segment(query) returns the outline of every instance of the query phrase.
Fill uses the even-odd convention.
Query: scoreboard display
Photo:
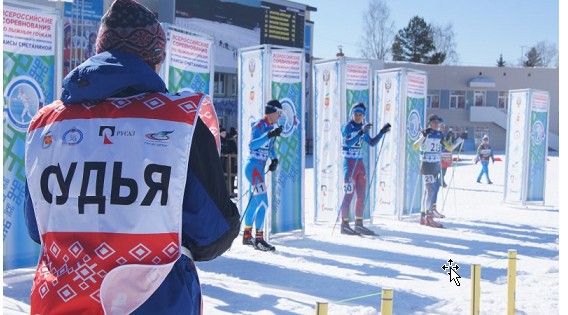
[[[261,29],[261,33],[260,44],[270,44],[300,48],[304,48],[304,28],[305,14],[303,10],[279,5],[262,1],[261,6],[264,10],[263,23]]]

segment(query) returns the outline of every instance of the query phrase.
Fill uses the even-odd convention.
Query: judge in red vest
[[[71,72],[64,80],[61,98],[40,110],[30,124],[26,142],[26,174],[27,178],[25,215],[30,237],[42,246],[31,294],[31,314],[198,314],[202,312],[200,284],[194,262],[211,260],[224,253],[238,234],[240,218],[236,207],[229,199],[214,137],[197,115],[204,95],[197,93],[168,94],[164,82],[157,74],[165,56],[166,36],[155,15],[145,7],[132,0],[116,0],[102,19],[97,39],[97,53]]]

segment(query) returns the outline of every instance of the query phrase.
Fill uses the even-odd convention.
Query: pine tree
[[[542,58],[540,54],[536,48],[532,47],[527,53],[526,55],[526,59],[523,63],[524,68],[525,67],[539,67],[543,66]]]
[[[506,62],[504,60],[502,54],[500,54],[500,56],[498,60],[497,61],[497,67],[505,67]]]
[[[395,61],[406,61],[429,64],[439,64],[444,62],[446,56],[445,53],[440,52],[436,52],[436,48],[434,44],[432,27],[424,21],[424,19],[418,16],[416,16],[411,19],[406,27],[398,31],[391,49],[394,62]]]

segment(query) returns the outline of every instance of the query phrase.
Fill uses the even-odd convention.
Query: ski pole
[[[448,186],[451,188],[452,183],[454,183],[454,194],[455,192],[455,182],[453,181],[454,179],[456,167],[455,163],[452,168],[452,174],[450,180],[450,182]],[[449,192],[445,195],[444,201],[442,205],[442,209],[441,210],[442,214],[444,213],[445,205]],[[458,150],[457,161],[459,161],[460,154],[463,148],[463,141],[460,145],[460,149]],[[454,198],[455,200],[455,197]]]
[[[382,151],[383,146],[386,134],[385,134],[381,140],[381,144],[378,151],[377,156],[375,159],[375,163],[373,173],[370,181],[367,187],[367,194],[366,194],[363,206],[363,210],[365,208],[368,197],[370,194],[370,192],[371,186],[375,177],[376,173],[377,166],[381,151]],[[374,211],[370,211],[371,215],[373,212]]]

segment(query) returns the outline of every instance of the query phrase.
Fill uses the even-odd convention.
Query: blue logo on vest
[[[63,142],[63,144],[69,145],[71,146],[79,144],[83,139],[83,134],[80,130],[76,128],[72,128],[64,133],[62,138]]]
[[[5,115],[4,119],[8,118],[10,124],[18,130],[21,131],[27,131],[30,122],[33,117],[44,104],[44,97],[40,86],[33,78],[26,76],[18,76],[11,81],[6,87],[4,97],[5,105],[4,109]]]

